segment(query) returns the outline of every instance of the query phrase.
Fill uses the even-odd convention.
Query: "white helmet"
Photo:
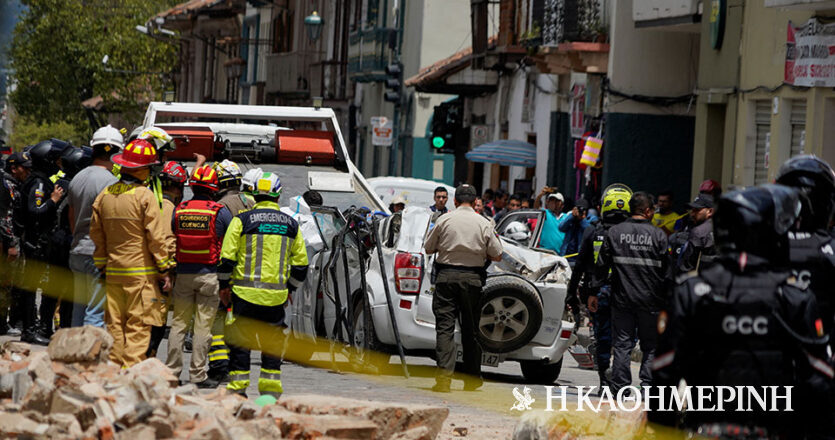
[[[117,129],[111,125],[107,125],[96,130],[91,140],[90,145],[92,147],[99,145],[105,144],[117,146],[120,148],[124,148],[124,139],[122,133]]]
[[[508,224],[508,226],[504,230],[502,234],[504,237],[509,238],[516,241],[523,241],[527,240],[530,236],[530,232],[528,227],[524,223],[517,221],[515,221]]]
[[[143,139],[149,141],[155,146],[157,150],[165,150],[167,146],[173,147],[172,143],[173,139],[166,131],[158,127],[150,127],[140,132],[137,139]]]
[[[282,189],[279,175],[273,172],[265,171],[259,177],[255,184],[253,191],[253,195],[267,195],[273,197],[279,197]]]
[[[251,192],[255,189],[255,184],[264,172],[259,168],[249,169],[243,176],[242,179],[242,190],[247,192]]]

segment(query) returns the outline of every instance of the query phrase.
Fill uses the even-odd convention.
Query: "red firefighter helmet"
[[[188,180],[188,175],[186,170],[179,162],[173,161],[167,161],[164,165],[159,177],[162,179],[166,179],[174,183],[182,185]]]
[[[218,176],[217,171],[208,165],[204,165],[197,168],[193,171],[191,178],[190,185],[194,187],[201,187],[209,190],[215,192],[219,190]]]
[[[135,168],[139,168],[153,165],[158,163],[157,156],[157,152],[154,146],[146,140],[136,139],[128,144],[122,152],[117,154],[112,157],[112,161],[124,168],[130,169]]]

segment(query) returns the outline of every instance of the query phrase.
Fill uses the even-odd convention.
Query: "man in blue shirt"
[[[535,209],[541,209],[541,198],[547,194],[545,205],[545,219],[542,229],[539,247],[559,253],[562,247],[565,235],[559,228],[561,219],[565,215],[562,211],[564,200],[564,196],[553,188],[545,186],[535,200],[534,205]]]
[[[589,224],[589,219],[587,219],[587,213],[590,206],[588,202],[584,199],[579,199],[570,213],[563,216],[560,222],[559,230],[565,234],[564,239],[559,254],[564,256],[569,255],[574,255],[578,252],[584,231]],[[568,260],[573,262],[573,256]]]

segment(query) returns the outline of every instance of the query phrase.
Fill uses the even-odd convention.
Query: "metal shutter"
[[[804,151],[805,137],[806,103],[805,100],[791,100],[791,113],[790,117],[791,131],[791,143],[790,156],[802,155]]]
[[[768,139],[770,136],[771,104],[769,100],[759,100],[755,102],[755,120],[756,138],[754,168],[754,185],[767,182],[768,166]]]

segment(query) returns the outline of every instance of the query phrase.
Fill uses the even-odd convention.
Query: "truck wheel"
[[[543,305],[536,288],[526,280],[515,276],[495,276],[489,278],[484,288],[480,304],[476,336],[484,351],[492,353],[507,353],[521,348],[531,341],[539,330],[542,321]]]
[[[561,358],[557,363],[551,364],[546,364],[540,361],[520,361],[521,370],[524,377],[529,383],[547,385],[554,383],[559,376],[563,360]]]
[[[379,340],[376,335],[376,331],[373,323],[373,319],[367,311],[359,292],[355,294],[352,323],[353,331],[353,338],[352,345],[354,349],[354,357],[353,362],[361,371],[374,374],[379,374],[389,363],[390,355],[385,352],[385,347]]]

